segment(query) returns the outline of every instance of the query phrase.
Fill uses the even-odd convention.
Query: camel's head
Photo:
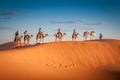
[[[23,38],[22,34],[21,37],[22,38]]]
[[[30,36],[33,37],[33,35]]]
[[[91,33],[95,33],[95,31],[91,31]]]
[[[85,32],[83,33],[85,34],[89,34],[89,32],[87,31]]]
[[[47,34],[45,34],[45,36],[50,36]]]
[[[66,35],[66,33],[63,33],[63,35]]]
[[[91,34],[87,31],[86,32],[87,34]]]

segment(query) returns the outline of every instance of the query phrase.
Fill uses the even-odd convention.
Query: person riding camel
[[[27,30],[25,30],[24,35],[25,37],[28,36]]]
[[[14,41],[16,40],[19,35],[19,31],[18,30],[15,32],[15,36]]]
[[[60,29],[59,27],[57,34],[62,34]]]
[[[39,28],[39,30],[38,34],[43,34],[43,31],[42,33],[41,28]]]
[[[18,29],[15,33],[15,37],[19,36],[19,32]]]
[[[25,30],[24,35],[27,35],[27,30]]]
[[[75,28],[73,31],[73,35],[77,35],[76,32]]]

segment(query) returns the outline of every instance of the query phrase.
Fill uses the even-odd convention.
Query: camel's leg
[[[73,38],[73,41],[75,41],[75,38]]]
[[[92,40],[92,36],[90,36],[91,41]]]
[[[16,43],[16,49],[18,46],[18,40]]]
[[[14,41],[13,48],[15,45],[15,38]]]
[[[85,40],[85,36],[83,36],[83,40]]]
[[[24,45],[26,41],[24,39]]]
[[[44,39],[42,39],[42,43],[44,43]]]
[[[41,43],[41,39],[40,37],[39,43]]]
[[[94,39],[94,35],[92,35],[92,39]]]
[[[76,38],[74,38],[74,41],[76,41]]]
[[[59,41],[61,41],[61,38],[59,38]]]
[[[17,45],[16,40],[14,43],[14,46],[16,49]]]
[[[91,36],[92,41],[94,38],[94,36]]]
[[[36,43],[38,43],[38,39],[36,39]]]
[[[87,41],[87,37],[85,36],[84,35],[84,40]]]
[[[27,47],[29,44],[29,40],[27,40]]]
[[[57,42],[57,38],[56,37],[55,42]]]
[[[87,35],[86,37],[86,42],[87,40]]]
[[[20,48],[21,46],[21,39],[20,41]]]
[[[93,39],[95,39],[95,35],[93,35]]]
[[[41,39],[39,39],[39,44],[41,41]]]
[[[24,42],[25,47],[27,44],[25,39]]]
[[[20,47],[20,42],[18,40],[18,47]]]
[[[76,41],[76,37],[75,36],[74,41]]]
[[[13,47],[15,47],[15,38],[14,41]]]

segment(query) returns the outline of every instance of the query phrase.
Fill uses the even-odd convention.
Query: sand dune
[[[75,80],[99,80],[103,79],[104,80],[108,80],[109,78],[114,80],[114,78],[110,78],[109,76],[113,74],[108,75],[107,74],[109,74],[106,72],[112,71],[113,73],[116,72],[118,76],[120,72],[120,65],[119,67],[120,61],[120,41],[118,40],[106,40],[98,41],[100,40],[95,40],[93,41],[79,41],[71,42],[73,41],[59,42],[55,42],[47,43],[42,45],[38,45],[27,48],[21,48],[8,50],[0,51],[0,80],[11,80],[9,79],[18,80],[31,79],[31,80],[55,79],[55,80],[59,79],[68,80],[72,79]],[[5,49],[8,44],[2,46]],[[106,74],[107,76],[107,78],[105,75],[102,74]],[[0,50],[1,50],[1,46],[0,46]]]
[[[12,48],[14,44],[13,42],[9,42],[7,43],[1,44],[0,46],[0,50],[5,50],[12,49]]]
[[[13,42],[10,42],[2,44],[0,46],[0,51],[7,50],[16,49],[15,43]],[[21,44],[19,43],[17,48],[23,48],[32,46],[32,44],[26,45],[28,44],[22,43]]]

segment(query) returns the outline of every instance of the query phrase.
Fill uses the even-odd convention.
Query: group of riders
[[[18,40],[19,35],[19,31],[18,29],[15,33],[15,37],[14,41],[16,41],[17,38]],[[24,39],[25,41],[25,38],[29,37],[28,38],[30,37],[27,32],[27,30],[25,30],[24,33]],[[78,34],[74,28],[73,33],[72,35],[74,35],[71,37],[75,36],[79,35]],[[59,27],[57,34],[61,36],[62,36],[62,33],[60,28]],[[38,33],[39,35],[43,35],[43,31],[42,33],[41,28],[39,28],[39,32]],[[99,39],[101,40],[103,36],[101,32],[99,35]],[[56,35],[55,35],[56,37],[58,36]],[[23,37],[22,35],[21,37]]]

